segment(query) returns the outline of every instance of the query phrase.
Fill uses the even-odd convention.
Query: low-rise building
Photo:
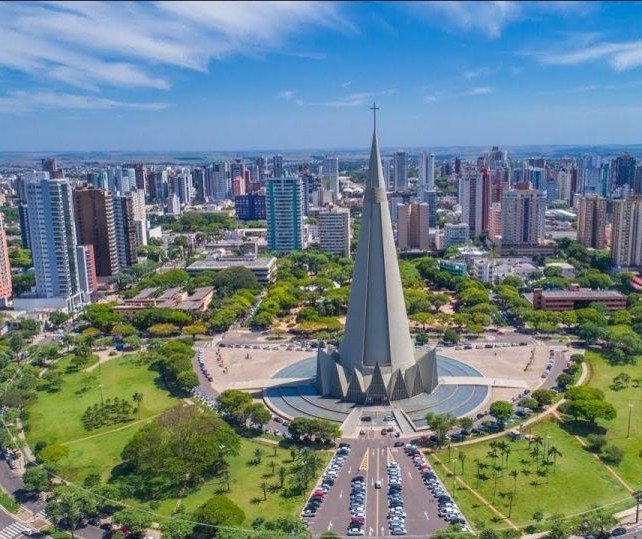
[[[194,275],[204,271],[211,271],[216,272],[227,268],[240,266],[248,268],[256,277],[260,284],[266,285],[273,282],[276,269],[276,257],[259,257],[251,255],[245,256],[231,256],[213,255],[205,260],[197,261],[188,266],[186,270],[189,274]]]
[[[114,307],[114,310],[123,312],[132,311],[139,311],[148,308],[169,308],[190,311],[205,311],[212,301],[214,293],[214,287],[204,287],[196,288],[191,295],[187,290],[180,287],[174,287],[162,291],[157,288],[148,288],[144,289],[138,294],[132,298],[125,299],[122,304]]]
[[[576,268],[572,265],[568,263],[564,262],[551,262],[545,264],[545,268],[553,267],[561,269],[560,270],[561,277],[566,278],[573,278],[576,276],[577,272]]]
[[[603,304],[610,310],[618,310],[625,309],[627,300],[626,295],[614,290],[595,290],[588,288],[582,288],[574,282],[568,290],[549,290],[535,289],[532,293],[524,294],[524,296],[533,306],[536,309],[551,311],[566,311],[586,307],[593,303],[599,303]]]

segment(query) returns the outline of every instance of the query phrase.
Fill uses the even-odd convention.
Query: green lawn
[[[621,373],[627,373],[633,380],[642,379],[642,364],[639,358],[636,365],[612,366],[597,352],[587,351],[586,357],[592,368],[592,377],[587,385],[604,390],[606,400],[614,405],[618,414],[615,420],[600,422],[600,426],[606,427],[608,440],[625,451],[625,456],[621,464],[614,468],[635,489],[640,489],[642,478],[642,460],[639,455],[642,450],[642,388],[630,384],[628,388],[614,391],[609,387],[612,383],[614,377]],[[627,438],[629,411],[629,404],[631,404],[631,419],[630,438]]]
[[[264,481],[271,485],[278,486],[278,476],[272,476],[270,462],[275,461],[275,471],[282,465],[288,468],[291,464],[290,451],[273,445],[243,439],[239,455],[229,459],[229,466],[231,474],[230,493],[226,492],[226,486],[221,481],[216,479],[207,482],[195,492],[188,495],[183,501],[183,505],[188,512],[192,512],[213,495],[220,494],[227,496],[243,509],[250,521],[257,517],[274,518],[285,515],[296,515],[302,510],[305,500],[305,495],[285,498],[277,491],[267,493],[267,500],[263,501],[263,493],[259,485]],[[158,512],[165,515],[170,515],[175,507],[177,500],[173,499],[162,502]],[[257,447],[265,450],[265,454],[260,465],[248,465],[253,459],[253,452]],[[331,452],[320,452],[325,464],[331,458]],[[277,451],[276,457],[274,457],[275,446]]]
[[[548,444],[557,448],[563,456],[557,459],[556,472],[551,469],[547,477],[536,474],[536,466],[530,457],[527,440],[513,442],[506,438],[501,438],[510,444],[511,450],[507,464],[503,464],[497,474],[497,486],[495,490],[495,475],[492,468],[493,460],[487,455],[490,450],[489,441],[461,448],[465,455],[463,478],[468,485],[477,490],[487,500],[508,517],[509,509],[509,493],[513,492],[514,480],[509,474],[512,470],[518,470],[518,475],[511,517],[511,521],[518,526],[525,526],[532,523],[534,513],[540,511],[547,518],[555,514],[570,516],[587,510],[596,505],[603,505],[622,500],[614,509],[625,508],[631,506],[631,498],[626,491],[589,452],[582,448],[578,441],[553,421],[545,421],[532,428],[532,433],[545,439],[549,436]],[[494,521],[487,508],[482,513],[479,501],[468,495],[463,497],[463,487],[459,486],[455,495],[464,513],[474,525],[479,525],[479,519],[494,527],[506,527],[506,522]],[[448,477],[442,465],[436,464],[435,469],[449,490],[452,490],[452,478]],[[489,466],[479,474],[483,477],[478,481],[476,459]],[[442,450],[438,455],[443,462],[448,462],[448,450]],[[460,449],[452,448],[451,459],[458,458]],[[461,460],[453,464],[457,466],[457,475],[461,474]],[[501,455],[495,462],[500,465]]]
[[[28,431],[27,436],[31,445],[40,440],[55,443],[68,444],[71,450],[69,457],[60,462],[62,475],[70,479],[79,479],[93,471],[102,471],[105,478],[112,466],[118,463],[121,450],[141,424],[136,422],[157,415],[177,404],[179,399],[172,397],[164,387],[157,372],[136,361],[137,356],[133,354],[112,359],[90,373],[78,372],[65,374],[62,389],[56,393],[40,392],[37,401],[29,410]],[[130,423],[122,423],[87,431],[81,421],[81,417],[87,407],[100,402],[100,384],[104,400],[116,397],[130,399],[135,392],[143,393],[140,414],[133,414]],[[64,372],[68,358],[63,358],[56,368]],[[128,425],[132,427],[104,434]]]

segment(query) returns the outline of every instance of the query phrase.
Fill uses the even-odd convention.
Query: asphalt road
[[[373,428],[368,430],[367,435],[361,439],[348,441],[351,445],[350,455],[340,470],[334,485],[329,491],[316,516],[309,520],[310,528],[316,537],[324,531],[331,530],[345,535],[350,519],[350,483],[353,477],[360,475],[364,477],[366,485],[364,534],[369,537],[389,537],[387,488],[388,484],[386,466],[389,461],[396,460],[400,465],[402,480],[402,495],[407,516],[405,522],[407,533],[406,537],[425,537],[429,534],[446,527],[446,522],[437,516],[437,503],[423,483],[420,474],[402,448],[393,448],[394,438],[382,437],[378,429]],[[375,489],[374,482],[381,479],[384,488]]]

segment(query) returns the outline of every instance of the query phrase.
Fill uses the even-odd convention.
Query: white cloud
[[[97,97],[93,95],[86,95],[41,91],[31,92],[17,91],[0,97],[0,113],[20,113],[53,109],[60,110],[64,109],[71,110],[97,110],[120,109],[147,110],[160,110],[168,107],[168,103],[145,103],[127,102]]]
[[[463,95],[474,96],[479,95],[483,95],[491,93],[494,91],[494,88],[489,86],[485,86],[483,87],[476,87],[471,89],[464,92],[463,91]]]
[[[278,98],[288,101],[292,100],[295,96],[295,92],[290,90],[284,90],[277,95]]]
[[[441,1],[407,2],[408,8],[416,14],[432,24],[440,27],[445,26],[452,30],[482,33],[493,39],[499,37],[506,26],[513,22],[525,19],[550,15],[565,16],[571,15],[580,17],[592,13],[599,6],[599,2],[559,1],[536,1],[532,2],[514,1],[481,1]]]
[[[433,103],[439,100],[437,96],[433,94],[434,95],[426,95],[423,97],[423,101],[426,103]]]
[[[478,1],[474,2],[462,1],[428,1],[408,4],[415,12],[428,18],[441,17],[449,25],[460,31],[476,31],[484,33],[493,38],[499,37],[505,25],[521,16],[522,9],[518,2],[500,1]]]
[[[497,72],[497,68],[485,67],[480,67],[478,68],[472,69],[465,71],[463,75],[466,80],[472,80],[481,77],[489,76]]]
[[[549,65],[577,65],[589,62],[600,61],[605,61],[618,72],[642,66],[642,39],[628,42],[613,42],[603,41],[568,50],[564,45],[560,48],[544,52],[540,51],[527,51],[521,54],[535,57],[542,63]]]
[[[166,66],[201,71],[206,71],[211,60],[224,58],[236,54],[259,56],[272,52],[284,52],[293,37],[309,27],[321,27],[353,32],[352,26],[341,18],[336,4],[321,2],[46,2],[40,3],[0,2],[0,17],[3,27],[0,33],[0,66],[28,73],[37,77],[47,77],[78,87],[94,89],[107,85],[166,89],[170,86]],[[321,57],[319,52],[287,52],[307,57]]]
[[[316,106],[322,106],[335,108],[348,107],[355,107],[364,106],[377,97],[395,94],[396,90],[388,89],[388,90],[369,92],[357,92],[341,96],[331,101],[319,102],[312,102],[306,104]]]

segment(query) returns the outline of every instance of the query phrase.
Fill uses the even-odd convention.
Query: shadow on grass
[[[606,435],[607,430],[601,426],[584,421],[570,419],[568,420],[559,422],[560,427],[570,434],[575,436],[586,437],[591,434]]]

